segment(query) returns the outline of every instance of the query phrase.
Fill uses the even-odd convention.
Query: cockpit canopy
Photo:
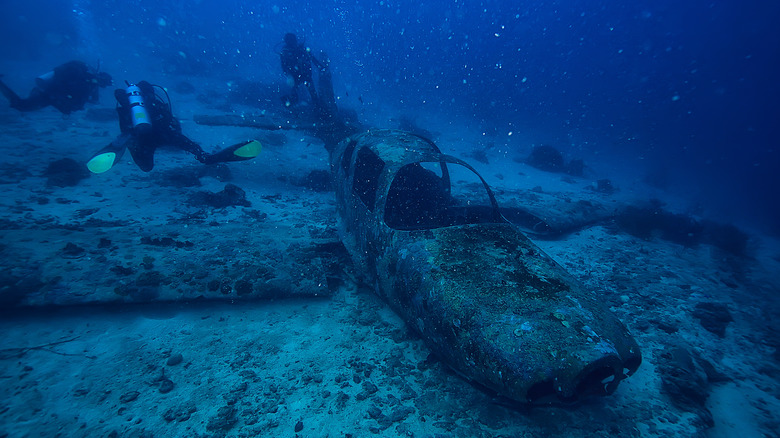
[[[421,160],[391,167],[368,147],[358,149],[355,160],[352,189],[357,198],[371,211],[378,209],[389,228],[400,230],[424,230],[458,225],[505,222],[500,213],[492,193],[487,185],[471,166],[456,158],[440,154]],[[390,178],[388,187],[382,191],[382,182],[387,180],[382,178]],[[387,170],[388,176],[382,176]]]

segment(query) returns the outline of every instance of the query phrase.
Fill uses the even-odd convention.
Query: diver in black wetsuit
[[[320,68],[324,67],[321,62],[311,55],[310,50],[303,44],[299,44],[296,35],[288,32],[284,37],[285,44],[280,54],[280,59],[283,72],[290,76],[293,81],[293,85],[289,95],[282,98],[287,106],[298,103],[298,86],[303,85],[308,89],[313,103],[317,104],[318,100],[317,94],[313,83],[312,70],[312,62]]]
[[[64,114],[68,114],[83,109],[87,102],[94,103],[98,102],[99,88],[110,86],[112,82],[111,76],[104,72],[100,72],[88,66],[83,61],[70,61],[57,67],[52,71],[36,78],[36,87],[32,90],[27,98],[21,98],[4,83],[0,80],[0,91],[9,101],[11,107],[20,111],[35,111],[51,105]]]
[[[125,149],[129,150],[134,161],[144,173],[150,171],[154,168],[154,153],[158,147],[167,145],[179,148],[194,155],[197,160],[205,164],[248,160],[258,155],[260,151],[260,143],[256,141],[249,141],[236,144],[213,154],[206,153],[199,145],[182,134],[180,122],[173,116],[169,99],[165,90],[144,80],[135,85],[129,84],[128,88],[115,90],[121,135],[107,146],[99,151],[88,161],[87,166],[92,173],[102,173],[110,169],[121,157]],[[167,98],[163,99],[155,90],[160,89]]]

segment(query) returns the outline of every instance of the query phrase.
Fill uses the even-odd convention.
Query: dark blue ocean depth
[[[119,80],[127,76],[155,77],[154,68],[184,75],[262,80],[280,76],[277,54],[285,31],[298,33],[314,50],[326,50],[333,61],[336,89],[344,104],[404,109],[415,114],[436,113],[460,120],[471,120],[474,127],[496,137],[523,131],[536,142],[551,144],[565,152],[641,175],[651,184],[684,196],[711,214],[780,233],[780,134],[779,87],[780,69],[780,3],[765,1],[555,1],[412,1],[408,0],[279,2],[224,0],[104,0],[100,1],[4,0],[0,5],[0,55],[7,61],[58,65],[65,55],[103,64]]]

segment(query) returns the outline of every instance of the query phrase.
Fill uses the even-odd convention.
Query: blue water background
[[[760,1],[518,1],[294,1],[182,0],[103,1],[3,0],[0,4],[0,57],[9,62],[29,62],[53,66],[70,58],[98,61],[119,80],[153,79],[163,71],[184,76],[265,81],[283,81],[277,55],[284,32],[298,32],[315,51],[326,50],[332,59],[337,92],[342,106],[367,106],[418,115],[435,114],[465,123],[501,141],[512,131],[537,144],[550,143],[570,157],[583,157],[591,166],[632,174],[689,199],[691,211],[756,226],[780,234],[780,111],[777,104],[780,97],[780,2]]]

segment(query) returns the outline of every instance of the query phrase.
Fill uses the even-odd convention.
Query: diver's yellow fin
[[[243,158],[253,158],[259,155],[262,149],[262,146],[260,142],[256,140],[252,140],[247,142],[241,146],[232,151],[234,155]]]
[[[117,154],[114,152],[104,152],[106,153],[99,154],[95,156],[87,162],[87,168],[93,173],[98,174],[103,173],[107,171],[112,168],[116,160]]]
[[[210,164],[228,162],[249,160],[257,156],[260,152],[262,147],[259,141],[255,140],[250,140],[232,145],[213,154],[209,154],[205,157],[204,164]]]

